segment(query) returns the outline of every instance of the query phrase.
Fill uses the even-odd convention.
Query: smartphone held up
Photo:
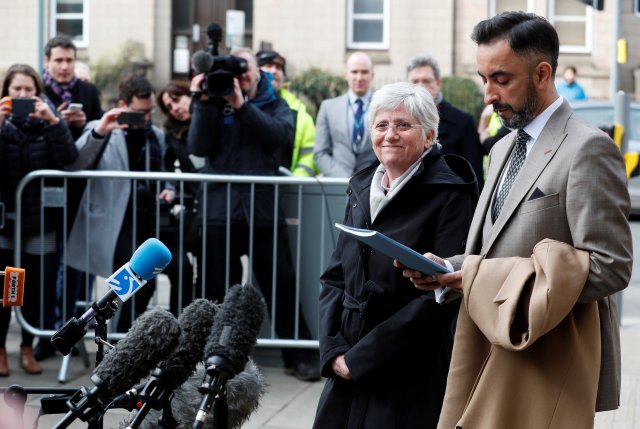
[[[124,125],[128,125],[129,128],[135,129],[139,129],[144,127],[146,122],[145,119],[145,114],[142,112],[123,112],[119,114],[117,120],[118,124]]]
[[[30,98],[12,98],[12,115],[15,117],[26,117],[30,114],[35,112],[35,100]]]
[[[31,98],[15,98],[5,97],[0,100],[0,106],[8,106],[10,112],[12,116],[17,117],[27,117],[31,113],[35,113],[35,100]]]

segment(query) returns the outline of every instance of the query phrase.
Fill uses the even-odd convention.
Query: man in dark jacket
[[[242,271],[240,257],[245,254],[252,255],[249,270],[253,271],[271,310],[273,258],[276,264],[276,303],[275,324],[276,332],[281,339],[296,339],[295,320],[295,277],[283,211],[279,208],[276,255],[273,255],[274,187],[267,185],[256,185],[254,191],[254,207],[251,203],[252,191],[250,185],[232,185],[230,193],[230,240],[227,244],[227,185],[223,183],[211,183],[207,188],[206,205],[200,208],[207,221],[205,259],[203,265],[206,298],[222,301],[226,288],[241,281]],[[207,157],[208,161],[202,173],[276,176],[278,172],[278,161],[275,154],[293,139],[294,118],[286,102],[276,95],[266,74],[258,69],[256,59],[250,51],[242,49],[231,53],[247,61],[248,66],[245,72],[233,78],[233,94],[222,97],[210,97],[201,89],[205,74],[195,76],[190,87],[194,95],[192,120],[188,138],[189,149],[194,155]],[[303,380],[314,381],[319,379],[319,371],[311,353],[302,349],[282,349],[286,372]],[[299,319],[298,339],[310,339],[311,335],[303,317]],[[249,244],[251,230],[254,246],[250,249]]]
[[[65,122],[71,130],[74,139],[79,138],[86,123],[90,121],[100,119],[102,115],[99,91],[95,85],[77,78],[74,73],[76,57],[76,47],[71,38],[65,35],[58,35],[48,41],[45,47],[45,68],[43,75],[46,95],[60,112]],[[81,109],[76,108],[75,104],[82,104]]]
[[[483,163],[483,151],[473,117],[469,114],[455,107],[445,100],[441,92],[442,82],[438,63],[431,55],[422,54],[412,57],[406,65],[408,82],[421,85],[431,93],[438,108],[440,119],[438,130],[438,135],[443,154],[456,154],[466,159],[471,165],[477,178],[478,184],[481,191],[484,182]]]
[[[45,66],[42,76],[46,95],[53,104],[70,130],[73,140],[77,140],[81,135],[84,127],[87,122],[101,118],[102,112],[99,95],[99,90],[92,84],[81,80],[76,77],[74,73],[77,49],[70,36],[58,35],[49,40],[46,45],[44,54]],[[57,285],[60,295],[64,295],[63,290],[70,288],[77,290],[82,289],[81,285],[85,284],[82,273],[72,268],[63,269],[62,256],[60,252],[59,257],[61,259]],[[67,225],[71,226],[74,221],[77,208],[85,186],[86,180],[71,180],[68,185],[67,205],[68,211]],[[35,356],[37,360],[42,360],[54,354],[55,350],[46,338],[41,338],[35,350]],[[59,304],[59,311],[62,322],[74,315],[75,302],[66,307],[67,311],[63,314],[62,310],[65,306]],[[60,218],[58,228],[62,230],[62,223]],[[63,240],[61,234],[58,239]]]

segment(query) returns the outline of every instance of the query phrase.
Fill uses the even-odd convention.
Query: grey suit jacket
[[[131,192],[131,181],[116,179],[93,179],[83,194],[68,240],[67,261],[70,266],[79,270],[106,277],[110,276],[113,271],[113,257],[118,236],[120,232]],[[125,136],[122,130],[116,128],[111,133],[101,158],[97,164],[96,170],[111,170],[129,172],[129,158]],[[99,121],[92,121],[85,126],[84,133],[75,143],[79,151],[79,157],[73,165],[69,166],[70,171],[90,168],[94,163],[105,140],[92,137],[91,131],[97,126]],[[161,154],[165,153],[165,136],[162,130],[154,126],[153,129],[160,145]],[[147,170],[149,172],[149,150],[145,150]]]
[[[632,243],[628,218],[630,205],[624,161],[616,144],[601,131],[577,119],[566,100],[551,117],[529,154],[506,200],[496,223],[492,225],[490,211],[494,193],[515,141],[515,131],[509,134],[496,144],[490,153],[488,175],[474,215],[467,242],[466,254],[482,254],[489,258],[514,256],[529,257],[536,243],[547,238],[567,243],[590,253],[590,267],[588,279],[578,302],[598,302],[602,343],[600,375],[596,411],[604,411],[618,408],[620,391],[620,351],[618,318],[614,294],[628,287],[632,264]],[[461,268],[464,254],[450,259],[456,269]]]
[[[365,129],[362,148],[357,157],[352,152],[352,132],[348,124],[348,94],[337,97],[323,101],[320,106],[316,121],[316,128],[314,152],[314,159],[317,166],[323,175],[327,177],[351,177],[355,172],[367,167],[379,163],[373,151],[369,131]]]

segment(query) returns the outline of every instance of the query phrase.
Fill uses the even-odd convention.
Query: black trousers
[[[271,318],[275,320],[275,330],[278,337],[286,339],[295,339],[295,272],[293,267],[286,225],[278,227],[276,254],[273,250],[274,234],[273,227],[254,226],[253,249],[249,248],[250,228],[244,225],[232,225],[230,229],[229,252],[228,262],[226,257],[227,231],[225,226],[208,225],[206,233],[206,258],[203,262],[205,291],[204,297],[222,302],[227,288],[241,282],[242,274],[241,256],[252,252],[251,268],[254,276],[265,298]],[[306,359],[310,355],[309,351],[302,349],[282,349],[284,365],[291,368],[298,360]],[[300,311],[298,339],[311,339],[310,331],[299,306]],[[275,287],[275,311],[272,315],[272,296]],[[229,267],[229,278],[227,283],[225,266],[227,262]],[[273,279],[273,267],[275,257],[275,285]]]
[[[133,241],[133,222],[131,222],[130,212],[128,212],[124,219],[123,224],[117,240],[114,255],[114,271],[118,269],[130,260],[135,250],[147,239],[153,237],[153,227],[149,223],[150,216],[146,218],[146,223],[142,221],[140,215],[136,228],[135,244]],[[116,331],[124,333],[130,328],[132,321],[145,311],[155,291],[156,283],[156,279],[151,279],[131,297],[125,302],[120,304],[118,312],[118,319]]]
[[[58,266],[58,258],[56,253],[52,253],[41,256],[22,253],[20,268],[25,268],[25,281],[23,305],[21,309],[25,318],[30,325],[38,328],[53,329],[55,321],[56,281]],[[11,307],[0,307],[0,348],[4,348],[11,317]],[[2,269],[6,266],[14,266],[13,250],[0,249],[0,260],[3,264]],[[21,345],[31,346],[34,336],[23,328]],[[42,290],[40,290],[41,275],[44,280]],[[41,307],[41,298],[43,303]]]
[[[182,264],[180,262],[180,239],[178,226],[171,226],[161,230],[160,235],[160,239],[170,250],[172,254],[172,260],[163,272],[167,275],[170,283],[170,295],[169,308],[171,312],[177,317],[184,307],[191,303],[195,297],[195,292],[198,287],[199,279],[194,280],[194,268],[187,253],[190,252],[194,260],[200,263],[199,254],[200,247],[196,248],[192,248],[185,242],[183,242]],[[182,266],[182,273],[179,271]]]

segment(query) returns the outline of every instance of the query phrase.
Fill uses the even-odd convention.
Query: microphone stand
[[[56,428],[67,428],[74,420],[78,419],[88,423],[88,429],[103,429],[103,417],[106,410],[102,402],[97,397],[97,388],[89,390],[83,386],[74,393],[63,398],[57,398],[58,403],[63,401],[67,409],[48,407],[49,413],[66,413],[65,417],[57,423]],[[105,355],[104,346],[109,344],[107,340],[107,321],[112,318],[118,307],[117,300],[108,300],[104,303],[96,302],[91,307],[90,313],[95,314],[95,324],[94,328],[95,340],[97,347],[95,364],[96,368],[102,361]],[[71,349],[75,344],[83,338],[86,333],[86,323],[83,318],[78,319],[74,317],[67,322],[52,338],[52,343],[64,352]],[[41,410],[46,411],[43,404],[41,399]]]
[[[202,429],[204,425],[205,419],[214,405],[214,419],[217,412],[221,414],[216,420],[223,424],[219,427],[227,428],[226,422],[228,413],[228,407],[225,396],[226,382],[235,375],[233,369],[229,363],[225,358],[215,355],[207,362],[208,366],[205,373],[204,379],[198,390],[204,395],[200,405],[193,424],[192,429]]]
[[[228,417],[229,409],[225,393],[223,392],[218,395],[217,399],[214,403],[213,408],[213,427],[216,428],[220,427],[223,428],[228,428]]]
[[[164,414],[167,410],[171,413],[171,401],[174,395],[174,390],[171,386],[171,381],[166,379],[166,377],[161,369],[155,369],[148,381],[143,386],[139,392],[135,389],[126,393],[132,398],[139,399],[143,404],[131,422],[127,425],[126,429],[134,429],[138,428],[151,409],[162,410]],[[170,427],[171,422],[170,418],[176,421],[170,413],[164,422],[162,427]]]
[[[158,421],[158,429],[174,429],[178,427],[178,421],[174,418],[171,405],[171,401],[163,406],[163,409],[161,417]]]
[[[95,320],[96,322],[94,330],[95,336],[95,342],[97,345],[95,364],[96,367],[101,363],[104,357],[104,345],[108,344],[107,339],[107,327],[106,323],[108,319],[112,317],[113,314],[108,315],[108,317],[104,317],[100,313],[96,315]]]

